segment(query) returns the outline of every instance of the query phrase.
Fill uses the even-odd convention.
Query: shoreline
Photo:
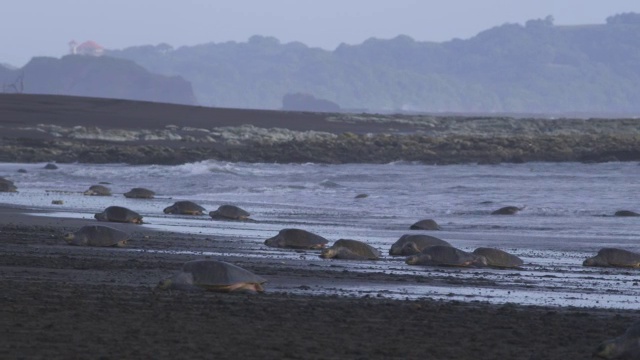
[[[5,335],[0,353],[7,357],[145,357],[164,358],[213,356],[224,358],[406,358],[427,357],[435,359],[586,359],[601,341],[620,335],[640,314],[638,310],[532,306],[424,299],[416,300],[391,300],[364,293],[358,297],[298,294],[295,289],[307,291],[318,286],[341,287],[349,278],[358,283],[373,284],[384,279],[379,273],[358,274],[356,279],[347,271],[328,271],[313,267],[292,267],[289,261],[274,259],[257,260],[240,256],[228,260],[267,278],[266,293],[257,295],[171,292],[153,293],[150,288],[159,280],[171,275],[183,262],[202,256],[170,253],[162,251],[177,247],[201,251],[202,245],[241,248],[243,244],[232,238],[216,237],[215,242],[205,236],[153,230],[139,225],[108,223],[132,233],[129,249],[76,247],[66,245],[59,235],[95,221],[91,220],[25,215],[38,210],[0,205],[0,262],[3,287],[0,312]]]
[[[241,162],[313,163],[385,163],[397,161],[414,161],[429,164],[477,164],[518,163],[535,161],[569,162],[640,161],[640,119],[551,119],[463,116],[354,114],[342,114],[210,108],[121,100],[44,95],[0,94],[0,131],[0,162],[116,163],[173,165],[206,160]]]

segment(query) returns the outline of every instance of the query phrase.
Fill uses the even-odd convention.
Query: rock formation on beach
[[[396,161],[414,161],[429,164],[475,163],[490,164],[505,162],[517,163],[535,161],[566,162],[640,161],[640,127],[637,119],[548,119],[497,117],[480,117],[289,112],[194,107],[177,105],[104,99],[18,94],[2,94],[0,98],[0,126],[3,135],[0,144],[0,162],[64,162],[159,164],[177,164],[211,159],[248,162],[385,163]]]

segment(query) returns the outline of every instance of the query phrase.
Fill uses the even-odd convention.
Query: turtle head
[[[94,218],[99,221],[107,221],[107,220],[106,216],[104,212],[100,213],[96,213],[94,214]]]
[[[420,253],[421,252],[417,245],[412,241],[407,243],[402,247],[401,252],[402,255],[415,255]]]
[[[418,263],[420,259],[420,256],[418,255],[414,255],[407,257],[407,259],[405,261],[406,264],[410,265],[414,265]]]
[[[63,239],[68,243],[71,243],[75,238],[75,233],[71,232],[70,232],[63,235]]]
[[[487,267],[488,265],[488,261],[486,257],[481,255],[476,255],[476,257],[473,263],[473,265],[480,267]]]
[[[596,257],[587,258],[583,263],[583,266],[606,266],[607,264],[601,260],[602,259],[598,256],[594,256]]]
[[[165,290],[171,288],[171,287],[173,284],[173,279],[171,278],[167,279],[166,279],[159,282],[154,289],[154,291]]]
[[[324,248],[321,253],[320,256],[322,258],[332,258],[336,256],[337,255],[337,251],[335,249],[331,248]]]
[[[265,245],[273,247],[279,247],[283,246],[285,242],[283,238],[280,234],[276,235],[276,236],[266,239],[264,243]]]
[[[592,356],[594,356],[606,359],[614,359],[619,357],[622,353],[622,349],[618,345],[614,338],[603,342],[597,347]]]
[[[170,214],[174,212],[175,211],[175,207],[174,205],[170,205],[172,206],[167,207],[162,211],[166,214]]]

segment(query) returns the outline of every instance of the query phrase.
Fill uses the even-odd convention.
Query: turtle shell
[[[111,227],[98,225],[91,225],[87,226],[84,226],[77,231],[69,234],[65,237],[69,244],[83,246],[83,245],[90,246],[104,247],[115,246],[124,246],[130,237],[127,233]]]
[[[619,210],[614,213],[614,216],[625,217],[636,217],[640,216],[640,214],[637,213],[629,210]]]
[[[594,352],[593,355],[600,358],[611,359],[640,359],[640,321],[635,321],[625,332],[624,334],[612,339],[602,342]]]
[[[108,187],[101,185],[92,185],[88,190],[84,192],[84,195],[97,196],[109,196],[111,195],[111,191]]]
[[[247,219],[250,215],[250,213],[244,210],[239,207],[232,205],[225,204],[220,206],[217,210],[209,212],[209,215],[214,219],[226,219],[239,220],[243,220]]]
[[[625,267],[640,268],[640,253],[638,253],[622,249],[612,248],[602,248],[595,257],[589,258],[583,262],[583,266]]]
[[[205,259],[186,262],[183,266],[182,271],[191,274],[193,285],[209,290],[218,291],[230,291],[233,285],[242,284],[262,284],[266,282],[265,279],[241,267],[222,261]]]
[[[514,206],[506,206],[492,212],[491,214],[494,215],[513,215],[517,213],[517,212],[521,210],[522,209]]]
[[[17,188],[14,184],[13,181],[0,177],[0,192],[17,192]]]
[[[381,254],[377,249],[361,241],[348,239],[339,239],[329,248],[323,250],[320,256],[324,258],[353,259],[372,260],[376,260],[380,258]]]
[[[405,256],[418,254],[426,247],[439,245],[444,246],[451,246],[451,244],[444,240],[432,236],[420,234],[405,234],[398,239],[391,247],[389,251],[389,255],[401,255]]]
[[[320,249],[325,247],[328,242],[328,240],[323,237],[301,229],[290,228],[281,230],[276,236],[265,240],[265,245],[272,247],[290,248],[299,249]]]
[[[97,213],[93,216],[99,221],[122,222],[125,223],[142,223],[142,216],[136,212],[124,207],[116,206],[110,206],[105,209],[102,213]]]
[[[488,266],[502,268],[516,268],[521,266],[524,264],[523,260],[518,257],[514,255],[498,249],[492,248],[481,247],[474,250],[473,254],[484,257]]]
[[[201,215],[207,210],[199,205],[191,201],[177,201],[172,205],[164,209],[163,212],[166,214],[173,214],[194,215]]]
[[[412,265],[448,266],[458,266],[463,267],[483,264],[480,258],[474,254],[449,246],[432,246],[424,249],[420,254],[411,256],[407,258],[406,263]]]
[[[440,227],[435,220],[431,219],[425,219],[417,222],[410,226],[411,231],[412,230],[438,230],[442,229]]]
[[[155,192],[145,188],[134,188],[127,192],[123,194],[123,195],[128,198],[150,199],[151,199],[155,197]]]

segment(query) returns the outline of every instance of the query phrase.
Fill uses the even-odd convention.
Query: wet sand
[[[250,246],[234,238],[190,235],[149,230],[145,225],[108,224],[129,231],[133,236],[127,248],[93,248],[68,246],[60,237],[64,233],[96,222],[92,220],[30,216],[21,209],[0,206],[0,262],[2,295],[0,299],[0,330],[3,334],[0,358],[235,358],[364,359],[381,358],[478,359],[588,359],[599,342],[622,333],[640,314],[640,310],[615,310],[485,304],[487,303],[429,300],[391,300],[363,291],[359,296],[307,295],[309,289],[336,288],[361,284],[371,288],[380,283],[400,280],[384,273],[355,273],[347,270],[335,271],[309,265],[306,259],[318,255],[313,252],[299,252],[300,260],[292,261],[276,257],[254,258],[242,255],[243,248]],[[256,295],[236,294],[168,292],[153,293],[152,289],[158,281],[171,275],[186,261],[204,257],[196,254],[179,254],[162,252],[174,248],[223,252],[231,247],[241,254],[224,259],[268,278],[265,293]]]

